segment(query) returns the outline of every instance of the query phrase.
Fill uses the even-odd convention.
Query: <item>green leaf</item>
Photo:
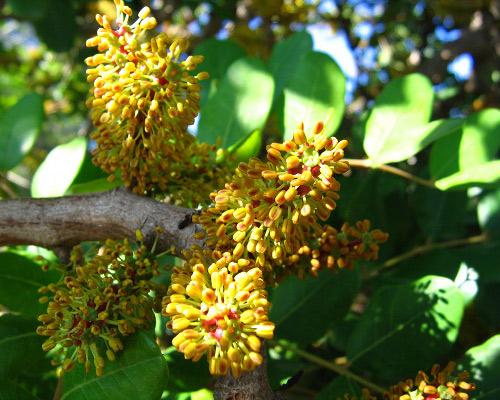
[[[77,32],[76,15],[72,2],[65,0],[50,0],[50,5],[47,9],[42,18],[36,21],[34,25],[38,36],[52,50],[59,52],[68,51],[72,46]]]
[[[346,314],[359,288],[360,282],[360,277],[357,270],[343,270],[338,272],[324,271],[319,274],[317,278],[308,277],[303,280],[293,276],[286,279],[272,292],[271,301],[273,305],[271,309],[270,318],[276,325],[276,333],[278,337],[295,341],[301,345],[307,345],[322,336],[333,321],[340,321]]]
[[[364,370],[369,370],[379,379],[387,383],[398,381],[401,377],[412,376],[417,369],[427,370],[438,360],[448,355],[457,337],[464,309],[464,300],[460,291],[450,279],[436,276],[427,276],[412,283],[384,287],[378,290],[373,297],[370,304],[354,330],[348,344],[347,357],[353,365]]]
[[[66,194],[79,194],[100,192],[110,190],[118,187],[122,185],[121,179],[116,179],[112,182],[109,182],[106,178],[98,179],[83,183],[75,184],[71,185],[66,192]]]
[[[20,17],[28,19],[39,19],[45,14],[47,7],[48,0],[7,0],[7,5],[11,8],[13,12],[16,17]]]
[[[243,58],[236,61],[230,66],[217,91],[207,102],[201,111],[198,132],[198,140],[214,144],[220,137],[222,146],[227,149],[255,130],[263,128],[270,111],[274,86],[272,76],[260,60],[249,58]]]
[[[14,167],[21,162],[24,157],[31,149],[40,132],[41,127],[44,119],[43,102],[43,97],[36,93],[32,92],[23,97],[2,116],[0,123],[0,151],[2,152],[0,156],[0,170],[8,170]]]
[[[337,377],[329,383],[316,395],[315,400],[321,400],[344,399],[344,395],[348,394],[354,398],[361,398],[361,389],[359,385],[355,382],[344,377]]]
[[[473,400],[497,400],[500,396],[500,383],[499,379],[500,373],[500,335],[496,335],[480,345],[469,349],[465,354],[464,358],[460,364],[460,369],[469,371],[471,375],[470,381],[475,383],[477,388],[473,393]]]
[[[194,362],[185,359],[182,353],[178,352],[175,348],[171,347],[166,352],[164,355],[169,367],[170,375],[167,390],[172,393],[189,392],[193,392],[205,387],[208,387],[210,383],[210,375],[208,371],[208,365],[204,356],[199,362]]]
[[[423,75],[415,73],[391,81],[375,99],[375,104],[366,123],[366,132],[363,145],[366,153],[374,164],[381,164],[390,160],[399,160],[404,159],[408,153],[416,152],[429,142],[425,140],[425,136],[437,136],[445,134],[453,127],[453,123],[446,124],[442,121],[436,121],[428,126],[424,125],[429,121],[431,115],[434,95],[431,81]],[[403,148],[407,145],[411,147],[411,151]],[[402,141],[406,144],[400,145],[398,141]]]
[[[500,111],[493,109],[487,109],[467,117],[462,130],[451,134],[436,141],[432,147],[429,166],[431,175],[437,182],[438,187],[444,190],[455,188],[464,188],[479,184],[488,184],[496,182],[499,178],[494,175],[499,170],[484,171],[491,167],[480,167],[493,161],[500,146],[500,137],[498,133],[500,129]],[[480,174],[476,183],[474,174]]]
[[[211,88],[216,89],[228,68],[234,61],[245,56],[245,51],[234,42],[226,40],[209,39],[203,41],[196,46],[193,53],[196,55],[203,55],[205,59],[203,63],[199,66],[200,70],[208,72],[211,79],[201,82],[202,91],[200,104],[203,106],[212,93],[211,92]]]
[[[473,186],[492,186],[498,184],[500,181],[500,159],[482,164],[467,168],[467,169],[438,180],[435,183],[438,188],[442,190],[455,189],[464,189]]]
[[[306,54],[299,61],[293,75],[289,77],[288,82],[284,90],[284,139],[291,139],[298,125],[303,122],[307,133],[311,132],[317,122],[322,121],[325,126],[325,131],[328,135],[332,135],[340,125],[343,117],[345,106],[345,87],[346,79],[338,65],[327,54],[311,51]]]
[[[280,41],[273,47],[271,56],[269,62],[269,66],[275,81],[275,88],[274,97],[275,99],[280,96],[290,80],[295,74],[300,64],[300,60],[313,49],[313,41],[311,36],[306,30],[294,33],[284,40]]]
[[[6,314],[0,317],[0,376],[14,378],[24,374],[39,374],[51,368],[45,353],[41,348],[44,338],[36,334],[37,321],[33,318],[28,318],[17,315]]]
[[[11,311],[21,313],[26,316],[31,316],[35,318],[46,310],[46,306],[39,303],[40,294],[38,292],[39,288],[57,279],[57,274],[52,271],[47,272],[43,272],[39,266],[28,258],[9,252],[0,253],[0,304],[6,307]]]
[[[489,233],[498,237],[500,236],[500,189],[496,189],[498,190],[485,194],[487,195],[482,196],[478,203],[477,211],[478,219],[481,228]]]
[[[443,119],[430,122],[424,125],[413,128],[410,127],[406,129],[402,128],[393,132],[387,137],[383,147],[375,158],[374,163],[379,164],[397,162],[405,160],[411,157],[430,144],[440,138],[459,130],[463,124],[463,119]]]
[[[86,374],[82,365],[78,365],[74,370],[64,375],[63,382],[63,393],[60,400],[83,400],[87,399],[114,400],[128,399],[141,400],[159,400],[167,383],[168,377],[168,367],[161,353],[152,336],[145,332],[140,332],[126,339],[123,352],[117,354],[117,359],[113,362],[107,362],[103,376],[97,377],[94,371]]]
[[[69,142],[58,146],[53,149],[39,167],[34,175],[31,186],[31,193],[33,197],[55,197],[63,195],[70,186],[78,172],[84,159],[87,145],[87,140],[83,137],[78,137]]]
[[[239,142],[229,148],[228,150],[230,154],[234,155],[237,161],[248,161],[252,157],[257,156],[262,146],[262,130],[255,130],[246,137]]]
[[[0,379],[0,400],[39,400],[39,398],[34,395],[24,387],[20,385],[16,382],[3,379]]]

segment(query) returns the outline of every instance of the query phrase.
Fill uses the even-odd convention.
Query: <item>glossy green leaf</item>
[[[297,127],[303,121],[306,133],[310,132],[320,120],[325,126],[325,131],[328,135],[332,135],[340,125],[343,117],[345,106],[345,89],[346,79],[338,65],[327,54],[311,51],[302,57],[293,73],[289,78],[284,90],[284,139],[291,139]]]
[[[483,168],[482,166],[493,161],[500,146],[500,111],[492,109],[487,109],[468,116],[461,131],[455,132],[436,141],[432,147],[429,164],[431,176],[437,181],[437,186],[444,190],[452,188],[465,188],[476,184],[490,184],[498,180],[495,174],[499,172],[495,165]],[[490,167],[494,167],[492,171],[487,171]]]
[[[498,190],[485,194],[479,201],[477,209],[478,220],[481,227],[486,231],[500,238],[500,189],[496,189]]]
[[[53,281],[57,280],[57,274],[52,271],[45,272],[41,270],[40,266],[27,258],[10,252],[0,253],[0,304],[6,307],[11,311],[35,318],[46,310],[46,305],[40,304],[38,300],[40,296],[37,289]]]
[[[324,271],[319,274],[317,278],[309,277],[302,280],[296,277],[290,277],[283,281],[273,292],[271,298],[272,305],[270,319],[275,322],[277,337],[295,341],[301,345],[306,345],[323,335],[332,321],[339,321],[345,316],[359,288],[360,278],[358,270],[344,270],[338,272]]]
[[[50,5],[41,19],[35,21],[34,25],[38,36],[51,50],[61,52],[69,50],[73,45],[77,30],[76,17],[76,13],[72,2],[65,0],[50,0]]]
[[[205,71],[209,73],[210,79],[201,82],[202,91],[201,96],[201,105],[203,106],[212,93],[212,89],[215,91],[230,65],[236,60],[245,56],[245,51],[234,42],[227,40],[208,39],[203,41],[196,46],[193,53],[196,55],[204,55],[204,62],[199,67],[200,71]]]
[[[402,161],[408,159],[433,142],[440,138],[457,131],[463,126],[463,119],[443,119],[430,122],[424,125],[413,128],[410,127],[395,129],[391,133],[386,139],[382,149],[380,149],[378,154],[374,155],[373,161],[377,164],[389,163]]]
[[[456,189],[462,189],[473,186],[491,186],[500,183],[500,159],[482,164],[467,168],[466,170],[461,171],[440,179],[435,182],[436,186],[441,190]]]
[[[473,392],[472,400],[497,400],[500,396],[500,335],[496,335],[480,345],[472,348],[467,351],[460,365],[460,369],[467,370],[471,375],[470,381],[474,382],[478,388]]]
[[[111,400],[133,399],[138,400],[158,400],[167,384],[168,376],[168,369],[167,364],[152,336],[145,332],[140,332],[124,340],[124,350],[118,354],[116,361],[106,363],[104,375],[97,377],[93,371],[86,375],[82,366],[78,365],[74,370],[66,374],[63,379],[63,393],[60,400],[84,400],[88,399]]]
[[[14,378],[24,374],[39,374],[50,369],[50,364],[45,353],[41,348],[44,338],[35,333],[38,322],[33,318],[28,318],[17,315],[7,314],[0,316],[0,376]]]
[[[451,349],[457,337],[464,309],[464,300],[460,291],[450,279],[436,276],[427,276],[412,283],[383,287],[376,292],[350,338],[346,355],[353,365],[364,370],[370,370],[377,378],[387,383],[398,381],[401,377],[412,376],[415,370],[427,370],[438,360],[446,356]]]
[[[228,149],[229,153],[236,157],[236,161],[248,161],[252,157],[256,157],[258,154],[262,146],[262,130],[256,130],[245,138]]]
[[[294,75],[300,64],[300,60],[313,49],[313,41],[311,36],[306,30],[294,33],[285,39],[279,42],[273,47],[271,56],[269,62],[269,66],[275,81],[275,88],[274,97],[275,99],[282,94],[283,90]]]
[[[198,131],[198,139],[203,142],[215,144],[220,137],[222,147],[228,148],[241,140],[255,130],[262,129],[267,119],[271,106],[274,83],[271,75],[260,59],[243,58],[236,61],[230,66],[217,91],[207,102],[201,110]]]
[[[366,132],[363,145],[366,153],[375,164],[405,159],[408,154],[413,155],[431,141],[433,136],[439,136],[447,133],[454,124],[437,121],[429,125],[426,125],[431,115],[434,95],[431,81],[423,75],[415,73],[391,81],[375,99],[375,104],[366,123]],[[430,139],[424,139],[430,135]],[[400,146],[400,140],[404,143]],[[411,146],[407,150],[405,146]]]
[[[21,162],[24,157],[31,149],[40,132],[41,127],[44,119],[43,102],[43,98],[39,94],[32,92],[23,97],[3,115],[0,121],[0,170],[8,170],[14,167]]]
[[[58,146],[53,149],[39,167],[34,176],[31,186],[31,193],[33,197],[54,197],[63,195],[70,186],[78,172],[84,159],[87,145],[87,140],[83,137],[78,137],[69,142]]]
[[[208,371],[208,365],[205,356],[200,361],[195,363],[185,359],[182,353],[178,352],[175,348],[171,347],[166,352],[164,355],[169,368],[170,375],[168,384],[166,388],[170,393],[193,392],[205,387],[208,387],[210,383],[210,375]]]

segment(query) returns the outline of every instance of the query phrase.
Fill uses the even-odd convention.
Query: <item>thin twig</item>
[[[371,278],[379,275],[383,271],[396,265],[408,259],[430,252],[435,250],[477,244],[483,243],[490,239],[488,233],[482,233],[482,234],[460,239],[456,239],[447,241],[427,244],[416,247],[406,252],[385,261],[380,268],[372,272],[369,277]]]
[[[403,178],[414,182],[421,185],[435,189],[437,189],[436,185],[431,180],[427,180],[414,175],[403,170],[392,166],[383,164],[379,165],[373,165],[370,159],[344,159],[353,167],[358,168],[373,169],[377,169]]]
[[[348,369],[344,367],[335,364],[322,358],[298,348],[297,347],[282,341],[278,342],[280,343],[274,342],[273,343],[293,352],[299,356],[313,363],[330,370],[335,372],[340,375],[357,382],[363,386],[373,391],[383,395],[387,393],[387,390],[380,386],[354,373]]]

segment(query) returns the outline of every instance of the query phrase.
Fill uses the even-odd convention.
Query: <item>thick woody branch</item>
[[[163,232],[158,237],[157,250],[164,250],[173,246],[179,251],[198,242],[192,237],[197,227],[191,221],[193,210],[178,207],[133,194],[122,189],[94,194],[46,199],[30,199],[0,200],[0,245],[10,245],[31,244],[58,250],[71,247],[83,241],[91,241],[126,238],[135,239],[135,231],[140,228],[146,240],[150,244],[157,235],[156,228],[160,228]]]

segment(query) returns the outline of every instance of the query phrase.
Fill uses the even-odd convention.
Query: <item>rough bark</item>
[[[0,245],[36,245],[52,249],[63,259],[67,258],[69,249],[80,242],[104,240],[108,238],[116,239],[127,238],[134,240],[136,230],[141,229],[146,241],[150,243],[157,237],[157,250],[162,251],[173,246],[179,251],[201,242],[193,238],[193,234],[201,228],[191,222],[193,210],[162,203],[146,197],[136,195],[124,189],[86,195],[44,199],[25,198],[0,201]],[[214,394],[216,399],[260,400],[281,399],[285,397],[280,393],[274,393],[269,386],[265,363],[254,371],[236,379],[229,376],[215,379]],[[157,227],[162,229],[163,233],[157,234]]]

